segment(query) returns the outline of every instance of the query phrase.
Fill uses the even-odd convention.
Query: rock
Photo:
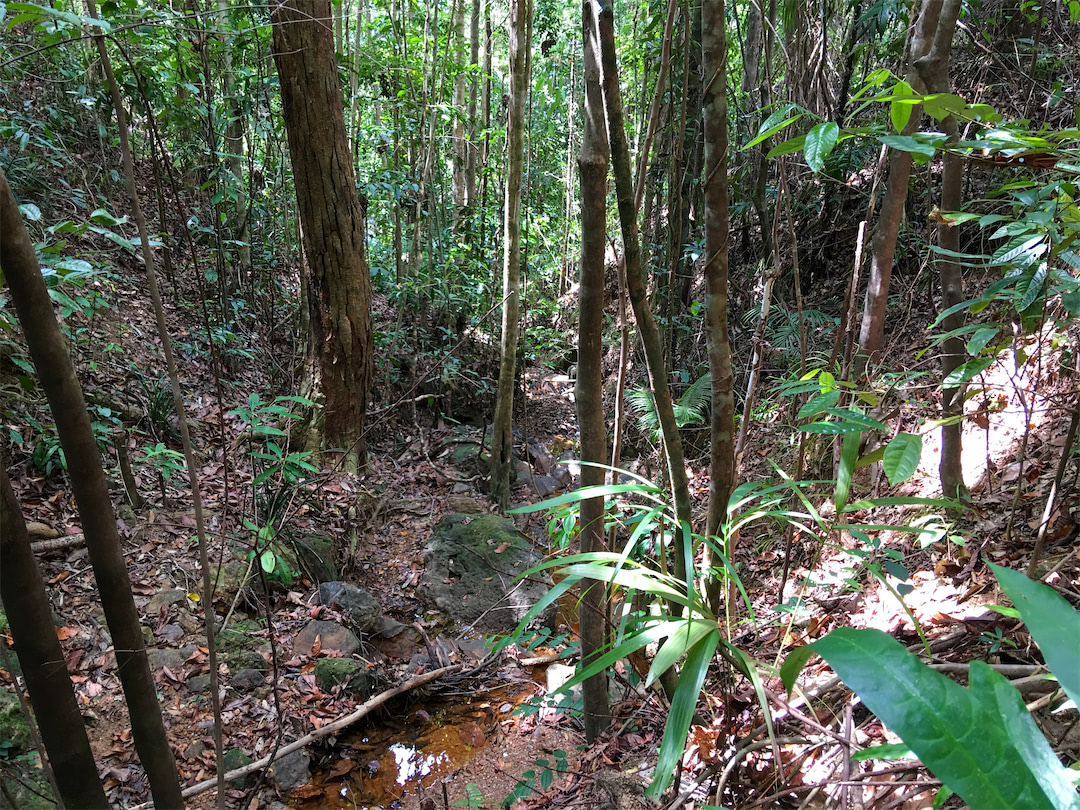
[[[310,756],[306,750],[301,748],[274,762],[269,770],[268,775],[271,784],[280,791],[285,792],[306,783],[310,778]]]
[[[312,647],[318,637],[322,651],[337,650],[346,655],[350,655],[360,650],[360,641],[351,631],[334,622],[322,620],[312,620],[295,637],[293,643],[293,655],[311,655]]]
[[[533,461],[534,466],[538,469],[545,475],[551,475],[556,463],[554,458],[544,445],[535,439],[530,439],[527,445],[527,450],[528,454]]]
[[[542,557],[516,529],[511,520],[487,514],[477,515],[450,514],[440,520],[424,550],[424,570],[416,592],[428,606],[456,621],[494,632],[509,632],[550,587],[550,578],[545,574],[536,575],[519,585],[514,582],[516,576],[541,561]],[[541,618],[547,621],[555,614],[552,606]]]
[[[361,701],[371,697],[373,686],[367,663],[352,658],[322,658],[317,661],[314,668],[315,681],[319,688],[328,693],[336,686],[344,685],[343,690],[346,694],[357,696]]]
[[[156,617],[162,606],[169,606],[184,602],[186,598],[186,591],[182,589],[165,589],[153,595],[147,604],[144,612],[149,616]]]
[[[210,684],[210,673],[203,673],[205,674],[195,675],[187,679],[185,683],[186,688],[193,694],[204,694],[209,692]]]
[[[478,498],[461,495],[451,495],[446,500],[447,506],[450,511],[465,514],[482,514],[488,512],[484,505]]]
[[[61,536],[60,532],[54,528],[44,523],[35,521],[25,523],[27,532],[31,540],[55,539]]]
[[[404,624],[384,615],[380,617],[380,622],[375,634],[374,645],[379,652],[388,659],[398,661],[407,659],[415,653],[420,642],[419,635],[413,627]]]
[[[205,743],[199,739],[189,744],[184,750],[183,755],[186,760],[193,760],[198,758],[206,751],[207,747]]]
[[[559,480],[549,475],[534,475],[532,481],[533,485],[540,497],[546,497],[554,492],[562,486]]]
[[[250,619],[242,619],[231,624],[217,635],[218,648],[226,655],[230,652],[241,650],[251,650],[263,640],[259,635],[261,628],[259,623]]]
[[[322,583],[319,587],[319,599],[321,604],[338,608],[347,614],[355,627],[362,633],[369,634],[377,629],[381,614],[381,608],[375,597],[368,592],[351,584],[336,581]]]
[[[468,475],[473,475],[477,474],[486,475],[490,469],[491,457],[486,445],[482,450],[479,442],[467,439],[463,440],[459,439],[454,441],[453,445],[448,455],[448,461],[455,468]]]
[[[184,632],[183,628],[177,624],[170,623],[164,625],[154,632],[154,636],[160,639],[171,642],[177,641],[183,636]]]
[[[196,651],[196,645],[186,645],[180,648],[154,648],[148,650],[148,658],[151,671],[155,672],[167,666],[175,674],[180,676],[180,670],[189,657]]]
[[[245,668],[237,672],[230,681],[230,685],[238,691],[243,692],[250,692],[257,688],[263,684],[264,677],[262,672],[258,670],[250,668]]]
[[[253,650],[231,650],[222,654],[222,658],[232,671],[237,672],[244,669],[251,669],[260,672],[265,672],[269,669],[269,665],[265,658],[259,653]]]
[[[308,535],[293,541],[297,561],[301,570],[312,582],[317,584],[339,580],[340,576],[337,569],[333,539],[318,535]]]
[[[254,759],[237,748],[233,748],[224,753],[223,762],[226,772],[240,768],[251,763]],[[230,784],[240,790],[246,790],[254,786],[259,775],[258,771],[232,781]]]

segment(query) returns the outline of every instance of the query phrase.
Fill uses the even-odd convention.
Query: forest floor
[[[529,663],[563,647],[507,648],[495,661],[450,618],[426,613],[416,594],[424,545],[442,515],[463,509],[493,512],[476,476],[466,476],[449,461],[445,440],[455,432],[453,423],[422,407],[395,404],[390,395],[373,409],[369,468],[360,478],[330,470],[311,476],[291,497],[290,526],[335,538],[342,578],[373,593],[385,613],[431,639],[445,638],[449,663],[463,663],[468,673],[413,690],[341,732],[308,746],[297,785],[273,772],[257,785],[232,784],[225,804],[241,808],[496,806],[523,784],[515,807],[642,807],[667,715],[662,695],[643,691],[629,672],[618,672],[613,736],[588,749],[578,721],[551,709],[513,710],[548,691],[547,663]],[[785,590],[779,593],[785,548],[783,528],[763,521],[744,530],[734,555],[754,613],[732,599],[732,641],[765,665],[779,664],[790,649],[840,626],[881,628],[909,646],[918,643],[914,615],[943,664],[982,659],[1001,664],[1038,665],[1042,659],[1020,623],[986,609],[1005,601],[983,561],[1024,567],[1064,441],[1066,423],[1056,395],[1063,385],[1047,347],[1043,363],[1001,363],[984,374],[982,395],[970,399],[965,463],[974,504],[958,522],[897,506],[874,523],[936,523],[941,535],[923,545],[907,533],[882,528],[875,553],[899,552],[909,576],[906,611],[852,553],[860,543],[846,532],[821,542],[796,531]],[[767,679],[779,741],[773,746],[761,732],[762,713],[751,685],[727,674],[707,682],[709,723],[693,727],[677,799],[667,806],[816,807],[857,798],[868,807],[930,808],[937,785],[917,764],[860,763],[852,773],[843,751],[895,738],[835,684],[817,694],[813,713],[788,707],[778,678]],[[174,652],[154,659],[164,715],[185,787],[214,776],[213,720],[206,694],[207,661],[191,500],[178,476],[167,482],[131,438],[136,485],[148,502],[136,511],[116,491],[132,585],[151,647]],[[237,527],[251,514],[255,458],[245,451],[244,423],[230,413],[258,391],[264,402],[294,391],[290,343],[274,330],[244,337],[244,353],[230,353],[221,400],[202,344],[197,309],[172,301],[168,315],[179,350],[185,403],[192,421],[212,557],[251,543]],[[228,668],[221,679],[225,746],[256,759],[355,710],[363,701],[343,688],[323,689],[315,681],[314,662],[335,652],[293,648],[293,639],[310,619],[336,616],[316,600],[317,584],[299,577],[262,602],[265,612],[240,604],[271,672],[244,686]],[[127,808],[148,800],[85,548],[77,544],[39,554],[54,606],[58,632],[112,803]],[[169,417],[153,414],[163,382],[146,371],[162,367],[140,272],[101,290],[110,304],[91,324],[93,340],[76,342],[77,364],[98,421],[120,413],[168,446]],[[572,384],[567,377],[527,368],[519,423],[555,455],[575,442]],[[62,472],[46,475],[23,455],[10,476],[36,538],[79,535],[79,520]],[[1050,520],[1047,566],[1060,566],[1051,582],[1075,599],[1080,574],[1076,477],[1063,490]],[[773,478],[771,461],[793,470],[791,415],[776,407],[754,428],[742,471],[745,480]],[[869,468],[856,474],[858,494],[937,496],[935,432],[927,434],[922,466],[909,481],[894,490]],[[368,656],[383,689],[417,675],[415,651],[383,648]],[[898,423],[914,428],[935,414],[931,392],[915,388],[894,395]],[[550,549],[542,514],[518,518],[518,529],[546,555]],[[707,453],[690,461],[696,506],[703,511],[708,488]],[[808,448],[807,477],[830,478],[831,450],[818,444]],[[1064,748],[1077,748],[1077,732],[1045,720]],[[828,681],[829,671],[821,662],[809,668],[807,685]],[[514,491],[517,503],[541,499],[527,481]],[[832,491],[822,485],[813,501],[826,514]],[[213,807],[213,789],[190,799],[191,807]],[[909,343],[889,363],[916,365]],[[765,741],[739,748],[738,767],[724,771],[734,744]],[[561,630],[573,638],[573,610],[563,610]],[[797,608],[778,613],[772,608],[798,598]],[[12,673],[3,669],[0,678],[11,689]],[[27,430],[22,447],[35,446]],[[777,782],[777,755],[785,777]]]

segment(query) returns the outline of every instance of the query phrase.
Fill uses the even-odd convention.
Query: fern
[[[677,426],[681,429],[690,425],[700,424],[704,422],[705,412],[711,397],[711,375],[706,373],[689,386],[673,404],[673,410]],[[628,392],[629,403],[637,414],[639,428],[650,437],[653,442],[659,442],[661,438],[658,416],[652,392],[646,387],[635,387]]]

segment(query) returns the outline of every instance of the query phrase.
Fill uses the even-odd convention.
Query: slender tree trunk
[[[608,157],[601,90],[594,0],[583,0],[582,7],[585,100],[583,137],[579,161],[582,227],[580,281],[578,368],[576,403],[583,461],[602,465],[606,460],[606,437],[602,385],[602,371],[606,234],[606,206]],[[579,612],[583,668],[604,650],[607,614],[602,583],[586,580],[583,584]],[[610,724],[606,670],[590,678],[583,685],[584,717],[586,737],[592,743]],[[604,497],[582,500],[580,511],[580,548],[583,553],[604,551]],[[582,466],[582,487],[603,485],[605,474],[601,467]]]
[[[81,389],[31,243],[4,174],[0,170],[0,260],[22,330],[42,387],[46,394],[68,465],[68,470],[105,616],[113,639],[118,669],[130,715],[135,747],[150,782],[152,797],[159,808],[183,807],[175,762],[170,748],[147,659],[145,645],[100,456]]]
[[[470,46],[469,64],[471,69],[468,79],[468,98],[466,114],[467,122],[466,162],[465,171],[465,203],[474,214],[476,209],[477,133],[477,112],[478,78],[477,74],[480,40],[479,26],[482,0],[473,0],[471,5],[469,42]]]
[[[734,379],[728,330],[728,255],[729,223],[728,206],[727,61],[726,24],[723,0],[702,0],[702,47],[705,82],[703,100],[704,133],[705,261],[707,343],[712,385],[710,480],[710,491],[706,531],[707,536],[717,536],[726,517],[729,496],[734,486]],[[705,545],[705,590],[708,602],[715,615],[719,615],[720,599],[719,579],[712,571],[723,564],[710,543]]]
[[[503,292],[500,371],[494,419],[494,434],[492,450],[491,495],[502,510],[508,507],[513,468],[512,459],[512,420],[520,305],[521,214],[521,193],[524,158],[524,131],[525,105],[529,79],[532,0],[512,0],[509,41],[510,55],[509,115],[507,128],[508,158],[504,209]]]
[[[943,495],[961,501],[968,500],[968,491],[963,479],[962,460],[962,427],[964,386],[949,386],[942,389],[943,426],[939,474]],[[931,48],[914,63],[929,93],[950,93],[949,58],[961,0],[944,0]],[[945,215],[938,219],[938,245],[945,251],[936,257],[941,290],[941,308],[947,310],[963,301],[963,286],[960,266],[955,257],[960,251],[959,227],[951,224]],[[940,207],[941,212],[957,212],[962,206],[963,160],[955,153],[948,151],[943,154]],[[966,361],[965,340],[958,335],[945,340],[941,357],[943,378],[947,377]],[[954,312],[942,320],[942,327],[947,333],[960,328],[965,320],[962,312]],[[956,118],[951,115],[941,122],[951,144],[960,140]]]
[[[458,114],[455,118],[453,126],[453,189],[455,210],[453,216],[456,232],[458,223],[465,207],[468,203],[466,187],[467,150],[466,123],[468,116],[466,105],[466,75],[462,67],[465,59],[464,45],[465,4],[464,0],[459,0],[455,7],[455,14],[452,21],[452,34],[454,45],[454,55],[457,70],[454,82],[453,105]]]
[[[76,699],[52,618],[51,607],[31,546],[25,523],[7,477],[6,460],[0,452],[0,590],[19,662],[56,783],[65,806],[71,808],[104,808],[108,805]]]
[[[910,153],[893,149],[890,154],[888,179],[872,241],[872,258],[863,307],[858,353],[855,370],[857,375],[861,375],[867,363],[878,360],[883,340],[888,296],[897,240],[906,202],[912,161]],[[928,51],[938,23],[942,0],[924,0],[909,46],[908,82],[916,92],[922,92],[925,88],[914,66],[916,61]],[[922,106],[915,106],[902,134],[909,135],[918,129],[922,113]]]
[[[244,118],[236,97],[235,77],[232,59],[233,39],[228,14],[228,0],[216,0],[219,14],[219,25],[229,32],[223,36],[222,61],[223,103],[227,113],[227,120],[223,134],[226,153],[225,164],[231,176],[230,184],[235,188],[236,196],[233,206],[233,238],[240,243],[237,247],[237,253],[240,275],[247,281],[252,271],[250,243],[250,228],[248,220],[248,200],[243,169],[244,135]]]
[[[692,584],[692,560],[685,552],[683,533],[691,531],[691,504],[681,440],[675,420],[663,350],[654,318],[648,306],[647,289],[641,266],[641,256],[629,152],[627,146],[615,51],[613,15],[610,4],[602,8],[599,17],[599,31],[602,65],[602,84],[610,149],[623,242],[629,296],[644,347],[650,382],[660,423],[674,504],[680,531],[676,531],[673,551],[678,577],[687,583],[688,587]]]
[[[278,70],[309,279],[308,302],[310,315],[309,344],[316,358],[314,391],[322,406],[322,430],[316,441],[323,446],[341,448],[357,466],[365,462],[364,421],[371,380],[373,341],[369,312],[371,295],[369,274],[363,250],[363,212],[357,197],[330,28],[329,0],[286,0],[272,12],[274,57]]]

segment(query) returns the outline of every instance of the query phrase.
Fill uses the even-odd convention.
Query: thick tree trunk
[[[494,435],[492,448],[491,495],[502,510],[508,507],[512,473],[512,420],[520,305],[521,228],[520,224],[521,196],[524,156],[524,134],[525,102],[528,89],[532,7],[531,0],[512,0],[509,42],[510,56],[509,117],[507,129],[508,159],[504,210],[503,295],[500,371],[494,420]]]
[[[47,397],[68,466],[68,470],[105,616],[113,640],[118,669],[130,715],[136,751],[149,779],[155,805],[164,808],[183,807],[175,763],[168,742],[147,657],[138,614],[133,601],[130,582],[100,456],[80,386],[64,341],[31,243],[4,174],[0,170],[0,260],[28,349]]]
[[[6,461],[0,452],[0,592],[9,622],[14,645],[44,745],[64,804],[71,808],[104,808],[108,805],[76,699],[52,618],[51,607],[31,546],[26,526],[6,473]]]
[[[578,382],[576,391],[582,460],[602,465],[607,459],[607,432],[604,421],[603,371],[600,367],[604,352],[604,274],[607,243],[607,175],[608,161],[607,138],[604,128],[604,99],[600,92],[599,61],[594,0],[584,0],[581,5],[585,87],[584,124],[578,168],[581,180],[581,295],[578,313]],[[580,615],[582,667],[603,651],[606,642],[607,610],[603,583],[585,580],[582,584]],[[602,672],[585,681],[582,694],[585,716],[585,737],[591,742],[606,730],[611,719],[608,705],[607,672]],[[581,502],[581,552],[604,551],[604,498],[591,498]],[[604,485],[604,469],[596,467],[581,467],[581,487]]]
[[[710,491],[706,530],[707,537],[717,535],[727,515],[728,500],[734,485],[734,379],[728,330],[728,254],[729,222],[728,205],[727,60],[726,25],[723,0],[705,0],[702,4],[702,47],[705,82],[703,100],[704,136],[705,253],[706,311],[707,338],[712,387],[710,476]],[[719,579],[711,572],[722,564],[711,544],[705,544],[705,590],[708,602],[714,614],[718,614],[720,605]]]
[[[650,383],[660,423],[668,472],[676,514],[681,529],[674,534],[673,550],[677,576],[692,586],[692,560],[685,553],[682,531],[691,531],[691,504],[681,439],[675,420],[664,355],[654,317],[648,305],[647,288],[641,265],[641,255],[630,160],[627,144],[616,60],[612,9],[609,4],[602,7],[599,17],[599,36],[601,45],[602,83],[608,134],[624,250],[628,292],[645,351]]]
[[[356,192],[331,33],[329,0],[287,0],[273,9],[273,50],[278,72],[308,273],[309,345],[316,359],[313,391],[322,411],[321,445],[341,449],[358,464],[364,462],[364,421],[371,380],[373,341],[370,320],[371,285],[363,246],[363,213]]]
[[[964,386],[943,387],[942,396],[943,425],[939,475],[943,493],[947,497],[963,501],[968,499],[968,491],[963,479],[962,460],[962,426]],[[944,0],[931,49],[914,63],[929,93],[950,93],[949,60],[956,23],[960,8],[960,0]],[[935,261],[938,270],[941,290],[941,306],[943,311],[963,301],[963,286],[960,266],[954,257],[960,250],[959,229],[942,216],[938,223],[938,244],[945,252],[938,255]],[[962,204],[963,159],[954,152],[944,152],[939,209],[944,212],[960,211]],[[941,358],[943,379],[947,377],[966,361],[964,338],[954,335],[945,341]],[[964,317],[961,310],[943,318],[942,327],[948,333],[963,326]],[[941,122],[950,142],[956,143],[960,137],[956,119],[951,115]]]
[[[582,6],[585,105],[583,137],[579,161],[582,229],[581,248],[578,360],[576,402],[582,461],[603,464],[606,460],[606,437],[602,385],[602,370],[606,233],[606,206],[608,157],[601,90],[594,0],[584,0]],[[601,653],[605,644],[607,614],[602,582],[583,581],[579,614],[583,667]],[[590,743],[606,730],[610,722],[606,672],[601,672],[583,683],[584,718],[586,737]],[[604,550],[604,497],[583,500],[580,509],[580,550],[584,553]],[[600,467],[582,466],[581,487],[604,485],[605,471]]]

